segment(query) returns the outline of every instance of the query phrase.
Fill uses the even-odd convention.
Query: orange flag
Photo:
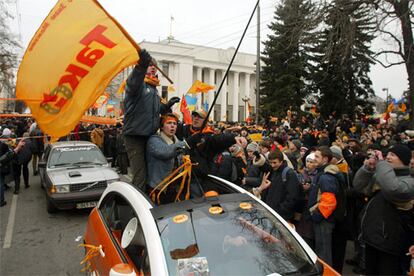
[[[192,85],[188,91],[189,94],[194,94],[198,92],[206,93],[211,90],[215,87],[208,84],[202,82],[198,80],[196,80],[193,85]]]
[[[183,120],[186,125],[192,124],[192,120],[189,108],[188,108],[185,96],[183,94],[180,106],[180,111],[181,111],[183,115]]]
[[[137,62],[139,47],[120,25],[110,16],[96,0],[59,0],[39,28],[29,44],[19,68],[16,87],[16,97],[21,99],[34,98],[42,98],[39,102],[26,101],[34,117],[43,131],[53,137],[54,140],[69,133],[76,125],[84,113],[97,99],[103,92],[114,76],[123,69]]]

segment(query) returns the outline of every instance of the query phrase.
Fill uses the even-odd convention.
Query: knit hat
[[[342,149],[340,147],[333,145],[335,146],[331,146],[330,149],[332,153],[333,157],[334,157],[339,160],[340,159],[344,158],[343,157],[342,153]]]
[[[5,128],[2,133],[2,136],[5,137],[9,137],[12,133],[10,129],[9,128]]]
[[[307,154],[306,161],[307,162],[311,160],[314,161],[315,159],[315,153],[314,152],[310,153],[308,156]]]
[[[292,140],[291,142],[297,147],[295,148],[300,149],[302,146],[302,144],[300,140],[296,139]]]
[[[408,166],[410,162],[411,157],[411,153],[409,148],[407,146],[399,144],[398,144],[394,146],[390,148],[389,147],[389,152],[391,152],[398,156],[398,157],[402,162],[404,165]]]
[[[252,142],[248,144],[246,148],[246,151],[252,151],[254,152],[259,150],[259,147],[257,143],[256,142]]]

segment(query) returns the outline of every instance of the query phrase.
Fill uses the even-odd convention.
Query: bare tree
[[[389,44],[389,46],[379,50],[374,57],[377,62],[386,68],[397,65],[404,64],[408,75],[409,90],[408,88],[408,97],[410,113],[410,127],[414,128],[414,40],[413,36],[414,14],[414,1],[410,0],[369,0],[365,2],[371,2],[377,13],[377,30],[386,40]]]
[[[9,92],[14,91],[15,75],[17,67],[18,61],[18,57],[16,51],[20,47],[15,38],[11,33],[8,27],[7,22],[12,16],[7,12],[7,6],[4,1],[0,1],[0,94],[13,94]]]

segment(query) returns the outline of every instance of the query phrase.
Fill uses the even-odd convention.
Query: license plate
[[[96,206],[97,206],[98,201],[97,203],[97,201],[93,201],[91,202],[87,202],[77,203],[76,206],[77,209],[92,208]]]

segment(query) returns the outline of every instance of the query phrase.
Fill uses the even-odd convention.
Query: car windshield
[[[79,146],[77,147],[61,147],[53,149],[50,159],[49,163],[49,167],[59,167],[77,165],[102,165],[107,163],[106,159],[98,148],[94,146]]]
[[[206,205],[199,208],[174,214],[157,220],[158,227],[162,242],[170,275],[203,275],[203,271],[212,275],[286,275],[290,274],[311,275],[317,272],[315,265],[299,243],[283,224],[260,204],[253,201],[241,202],[229,202],[214,206]]]

